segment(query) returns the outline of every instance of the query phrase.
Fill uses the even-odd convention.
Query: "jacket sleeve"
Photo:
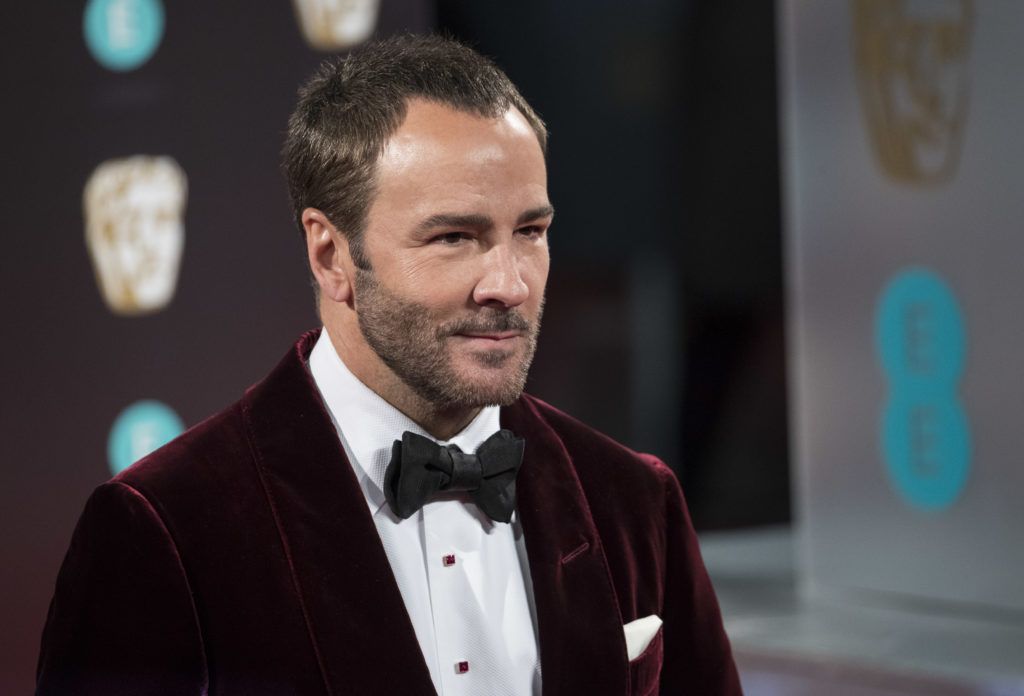
[[[742,696],[742,690],[715,594],[703,562],[681,488],[673,472],[662,463],[658,462],[666,488],[666,571],[663,608],[664,661],[661,676],[661,695],[697,694],[712,696]]]
[[[37,672],[37,694],[113,695],[122,694],[206,694],[208,675],[195,604],[175,543],[155,509],[141,493],[124,483],[112,482],[98,487],[86,504],[59,573],[43,634]]]

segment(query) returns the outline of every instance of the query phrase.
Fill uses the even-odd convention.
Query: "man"
[[[546,235],[554,213],[547,196],[543,124],[501,71],[465,46],[437,38],[402,37],[365,46],[340,62],[328,65],[304,87],[289,126],[283,161],[297,218],[303,230],[324,330],[305,335],[272,373],[237,402],[99,488],[88,501],[58,580],[39,663],[39,693],[403,694],[737,694],[740,689],[719,614],[676,479],[661,461],[631,451],[522,392],[537,338],[549,261]]]

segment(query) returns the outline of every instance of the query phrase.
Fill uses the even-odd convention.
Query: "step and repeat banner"
[[[0,693],[29,693],[47,604],[74,524],[91,489],[143,455],[241,396],[245,388],[265,375],[303,331],[318,326],[303,245],[290,211],[278,156],[297,89],[321,61],[371,37],[403,31],[429,31],[434,25],[434,3],[427,0],[217,0],[90,0],[83,2],[44,1],[12,4],[3,23],[4,134],[3,289],[0,298],[5,319],[2,492],[4,508],[2,592],[6,598],[0,655]]]
[[[278,171],[274,157],[239,156],[236,152],[198,151],[199,141],[185,142],[155,122],[153,130],[146,129],[149,113],[161,120],[168,110],[203,108],[203,104],[193,102],[198,90],[162,84],[157,75],[147,80],[144,70],[165,42],[165,34],[179,29],[183,39],[190,19],[181,7],[179,23],[167,24],[163,0],[87,0],[82,21],[84,46],[96,64],[111,74],[98,76],[112,103],[103,104],[96,116],[114,121],[128,116],[148,134],[130,140],[113,133],[95,144],[109,156],[96,164],[82,186],[81,205],[85,244],[97,291],[111,321],[151,318],[149,322],[125,322],[124,328],[150,329],[175,300],[179,284],[190,282],[192,276],[182,278],[183,254],[199,247],[185,238],[219,236],[228,246],[219,254],[203,253],[210,265],[231,264],[238,252],[261,254],[257,246],[262,234],[288,235],[281,195],[256,199],[246,187],[246,174],[224,178],[210,172],[209,160],[228,158],[240,173],[250,168],[270,177]],[[380,0],[293,0],[291,22],[265,27],[271,34],[249,31],[250,49],[274,54],[282,33],[300,34],[307,48],[290,56],[277,56],[294,64],[295,88],[304,77],[303,70],[311,61],[354,47],[374,35],[380,13]],[[160,400],[141,391],[139,399],[126,404],[111,421],[105,461],[114,475],[185,430],[185,422],[177,412],[191,410],[193,397]],[[240,99],[226,110],[204,111],[203,126],[230,139],[232,128],[248,128],[254,110],[279,116],[286,113],[294,99],[287,88],[256,103]],[[232,229],[226,236],[216,234],[238,219],[234,206],[247,208],[245,217],[275,219],[274,230]],[[220,215],[189,214],[189,198],[208,200]],[[263,130],[262,155],[279,146],[281,128]],[[146,363],[133,364],[117,361],[118,375],[138,384],[131,371],[147,372]],[[263,75],[239,72],[226,76],[258,89]],[[131,105],[116,102],[120,86],[141,90]],[[169,35],[163,63],[174,72],[174,34]],[[238,19],[245,27],[256,18],[240,7]],[[211,71],[222,61],[218,53],[206,55]],[[264,279],[242,272],[237,282],[260,282]],[[261,313],[260,323],[274,325],[279,318]],[[223,300],[214,288],[205,302],[215,304]],[[124,73],[141,72],[133,86]],[[244,268],[221,268],[227,277]],[[243,339],[231,351],[248,351]],[[196,12],[193,21],[202,22],[204,12]],[[296,279],[297,274],[279,273],[281,277]],[[184,322],[190,322],[187,313],[177,312]],[[408,28],[406,22],[390,30]],[[203,78],[192,73],[188,81]],[[293,317],[282,316],[288,326]]]
[[[779,7],[787,264],[798,515],[806,579],[818,590],[867,590],[1019,610],[1024,609],[1024,467],[1020,466],[1024,372],[1019,366],[1024,350],[1024,199],[1020,183],[1024,170],[1024,99],[1019,68],[1024,62],[1024,4],[1013,0],[855,0],[828,2],[785,1]]]

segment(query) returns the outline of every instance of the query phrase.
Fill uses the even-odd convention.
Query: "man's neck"
[[[412,407],[407,408],[390,401],[388,397],[381,395],[436,439],[442,441],[447,441],[465,429],[480,412],[481,408],[450,410],[446,411],[425,407],[418,410]]]

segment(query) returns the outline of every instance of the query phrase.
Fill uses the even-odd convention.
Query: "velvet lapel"
[[[436,694],[402,597],[362,493],[304,361],[320,333],[316,331],[305,334],[296,347],[264,381],[251,388],[242,401],[250,439],[260,475],[288,558],[310,636],[329,694]]]
[[[628,694],[629,670],[622,619],[602,546],[591,516],[590,508],[568,454],[556,433],[547,425],[527,396],[501,411],[502,425],[527,440],[523,463],[517,479],[517,511],[521,517],[532,578],[538,621],[543,691],[544,696],[588,694]]]

